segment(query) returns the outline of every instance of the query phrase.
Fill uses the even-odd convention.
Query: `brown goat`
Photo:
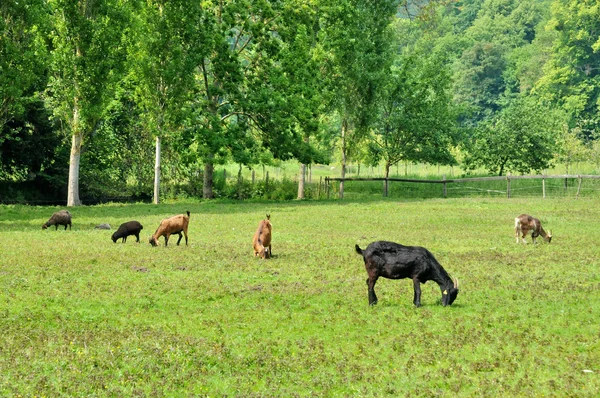
[[[266,214],[266,219],[260,221],[257,229],[254,235],[253,240],[254,255],[257,256],[257,255],[264,259],[272,257],[271,240],[272,230],[272,226],[270,222],[270,214]]]
[[[525,238],[530,230],[533,243],[536,244],[536,236],[541,236],[546,242],[550,243],[552,238],[552,234],[549,230],[547,234],[542,227],[540,220],[529,215],[525,214],[522,214],[515,219],[515,231],[516,243],[520,243],[521,238],[524,244],[526,244]]]
[[[188,236],[187,232],[189,223],[190,213],[191,212],[187,211],[187,216],[183,214],[178,215],[162,220],[158,228],[152,237],[150,238],[149,243],[153,246],[158,246],[158,239],[162,235],[165,239],[165,246],[167,246],[170,235],[174,234],[178,234],[179,238],[177,242],[178,246],[182,238],[182,231],[185,236],[186,245],[188,245]]]

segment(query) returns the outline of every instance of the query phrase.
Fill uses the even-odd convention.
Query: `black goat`
[[[439,285],[442,292],[442,302],[443,306],[452,305],[458,294],[458,279],[454,283],[449,275],[430,252],[422,247],[408,246],[386,241],[377,241],[372,243],[363,251],[357,244],[355,248],[357,253],[363,256],[368,277],[367,281],[368,289],[369,304],[373,305],[377,303],[374,287],[376,282],[379,277],[394,279],[412,278],[414,286],[414,303],[416,307],[420,307],[420,298],[421,294],[420,283],[425,283],[431,279]]]
[[[117,231],[113,234],[111,238],[115,244],[118,239],[122,238],[122,242],[125,243],[128,236],[133,235],[136,237],[136,242],[140,241],[139,235],[143,227],[138,221],[131,221],[121,224]]]

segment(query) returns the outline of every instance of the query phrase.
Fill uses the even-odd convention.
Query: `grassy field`
[[[40,228],[57,207],[0,206],[0,396],[532,396],[570,396],[595,397],[600,395],[600,199],[465,198],[410,201],[389,200],[258,203],[189,203],[114,205],[72,208],[73,231]],[[460,280],[460,294],[452,307],[441,307],[439,286],[432,282],[422,286],[422,308],[413,308],[411,280],[381,280],[375,285],[380,304],[369,308],[364,264],[353,248],[381,239],[429,248],[449,273]],[[191,210],[189,246],[150,247],[147,240],[163,217]],[[554,236],[552,244],[516,245],[513,234],[513,219],[523,211],[538,216]],[[272,215],[274,259],[260,260],[252,256],[251,239],[258,222],[268,212]],[[131,236],[126,244],[113,244],[109,237],[120,223],[134,219],[144,224],[141,245]],[[113,231],[93,230],[94,225],[109,222]]]

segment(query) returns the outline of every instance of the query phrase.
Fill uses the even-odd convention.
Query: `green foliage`
[[[452,163],[451,152],[458,140],[469,170],[484,166],[495,173],[522,172],[547,167],[550,159],[570,165],[582,159],[596,161],[600,103],[598,24],[600,19],[596,2],[588,0],[463,0],[459,1],[265,0],[200,1],[34,0],[0,3],[0,178],[6,181],[29,181],[22,194],[10,187],[15,196],[30,197],[29,190],[60,192],[66,185],[67,165],[74,180],[80,153],[83,196],[150,195],[151,188],[154,136],[162,137],[162,176],[165,198],[211,196],[214,165],[268,165],[285,158],[303,163],[358,162],[373,164],[385,158],[388,164],[403,160],[433,163]],[[242,189],[215,185],[217,197],[266,197],[251,187]],[[528,107],[539,99],[550,112],[549,118],[531,116]],[[567,114],[566,121],[547,134],[553,121],[566,118],[554,114],[559,109]],[[74,136],[70,162],[65,134]],[[536,159],[524,160],[530,152],[542,154]],[[289,197],[287,187],[276,198]]]
[[[561,113],[539,104],[530,98],[523,98],[514,101],[509,107],[505,109],[490,123],[482,123],[476,130],[472,141],[467,143],[469,156],[464,160],[468,169],[484,167],[492,173],[503,175],[505,171],[520,173],[527,173],[532,170],[539,171],[550,167],[555,151],[556,133],[565,118]]]
[[[555,0],[552,5],[552,17],[546,28],[557,33],[550,60],[545,66],[544,75],[537,83],[537,90],[546,98],[562,106],[571,115],[571,127],[579,127],[586,139],[594,137],[600,129],[600,120],[598,116],[600,108],[600,54],[600,9],[596,1],[590,0],[575,0],[561,1]]]
[[[101,124],[89,138],[86,143],[81,162],[82,196],[89,198],[115,197],[145,197],[152,191],[153,166],[149,161],[153,156],[153,143],[152,136],[143,125],[140,106],[135,102],[131,82],[124,81],[116,92],[115,97],[107,107],[103,116]],[[164,156],[168,161],[172,156],[169,145],[165,145]]]
[[[66,124],[68,132],[74,134],[89,135],[100,118],[107,103],[111,98],[116,82],[120,79],[124,57],[123,40],[124,31],[129,15],[121,1],[105,0],[97,1],[51,0],[48,3],[52,28],[49,37],[52,43],[49,80],[46,97],[55,116]]]
[[[452,132],[456,119],[456,113],[452,108],[450,92],[450,81],[447,68],[440,60],[439,54],[427,52],[431,48],[423,47],[423,43],[419,43],[405,50],[402,55],[398,56],[388,78],[383,81],[384,87],[379,101],[380,111],[374,131],[375,138],[369,143],[372,162],[377,163],[383,158],[388,170],[390,166],[401,161],[420,162],[436,164],[449,164],[455,162],[449,151],[452,140]]]
[[[22,113],[18,115],[14,115],[11,120],[4,124],[1,130],[4,137],[10,137],[10,139],[0,140],[0,179],[20,181],[33,178],[41,172],[48,173],[52,168],[57,166],[61,168],[66,164],[66,159],[59,157],[60,152],[58,148],[63,144],[63,137],[55,133],[55,126],[50,122],[48,113],[41,101],[31,102],[26,104]],[[55,164],[58,159],[63,162],[60,166]]]
[[[32,0],[27,2],[11,1],[3,1],[0,5],[0,144],[14,138],[4,128],[4,124],[16,118],[22,117],[31,102],[36,102],[35,93],[44,86],[46,79],[45,71],[47,63],[48,51],[45,43],[48,27],[46,17],[46,6],[44,0]]]
[[[217,203],[177,202],[170,205],[86,206],[73,209],[73,231],[42,231],[40,227],[57,207],[0,206],[0,240],[10,243],[2,251],[0,325],[3,335],[0,344],[0,396],[133,396],[137,395],[260,396],[378,396],[385,394],[396,396],[532,396],[569,394],[594,397],[600,394],[600,382],[595,374],[600,359],[596,320],[600,315],[598,248],[588,243],[600,240],[600,203],[597,198],[583,200],[477,199],[327,203],[302,202]],[[416,309],[412,303],[412,281],[380,279],[376,286],[380,304],[368,307],[364,263],[354,250],[380,238],[427,247],[450,274],[460,280],[460,293],[452,307],[441,307],[439,288],[434,284],[422,285],[423,307]],[[147,240],[162,218],[190,209],[189,246],[150,247]],[[526,208],[555,233],[551,244],[515,245],[512,220]],[[262,261],[252,256],[251,240],[258,223],[269,212],[273,223],[273,259]],[[143,223],[142,243],[115,244],[109,239],[113,231],[94,230],[93,226],[106,221],[114,227],[133,218]],[[485,234],[473,225],[486,225]],[[427,225],[427,233],[414,225]]]
[[[324,53],[324,65],[322,71],[322,76],[329,91],[329,109],[338,114],[340,121],[339,132],[341,140],[342,170],[344,170],[347,157],[356,151],[356,146],[362,141],[375,119],[376,111],[374,105],[393,60],[393,33],[391,24],[396,2],[386,0],[375,2],[356,0],[345,0],[341,1],[322,1],[322,27],[319,33]]]

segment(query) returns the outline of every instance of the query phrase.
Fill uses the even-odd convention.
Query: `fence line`
[[[578,198],[581,190],[582,181],[585,179],[600,179],[600,175],[583,175],[579,174],[575,175],[568,174],[556,175],[524,175],[514,176],[509,174],[505,176],[477,177],[472,177],[456,179],[446,179],[445,174],[441,180],[432,180],[378,177],[374,178],[339,178],[325,177],[325,188],[328,200],[330,196],[330,184],[334,181],[342,182],[349,181],[384,181],[383,196],[388,196],[388,186],[389,182],[419,183],[434,184],[443,184],[443,198],[447,197],[447,184],[462,184],[472,182],[499,181],[505,180],[507,185],[506,191],[480,189],[467,187],[471,189],[483,190],[490,192],[502,193],[506,192],[507,198],[511,198],[511,180],[532,179],[542,179],[542,197],[546,198],[546,188],[545,179],[565,179],[565,189],[568,184],[569,179],[578,179],[576,198]],[[524,188],[519,188],[515,190],[520,190]]]

